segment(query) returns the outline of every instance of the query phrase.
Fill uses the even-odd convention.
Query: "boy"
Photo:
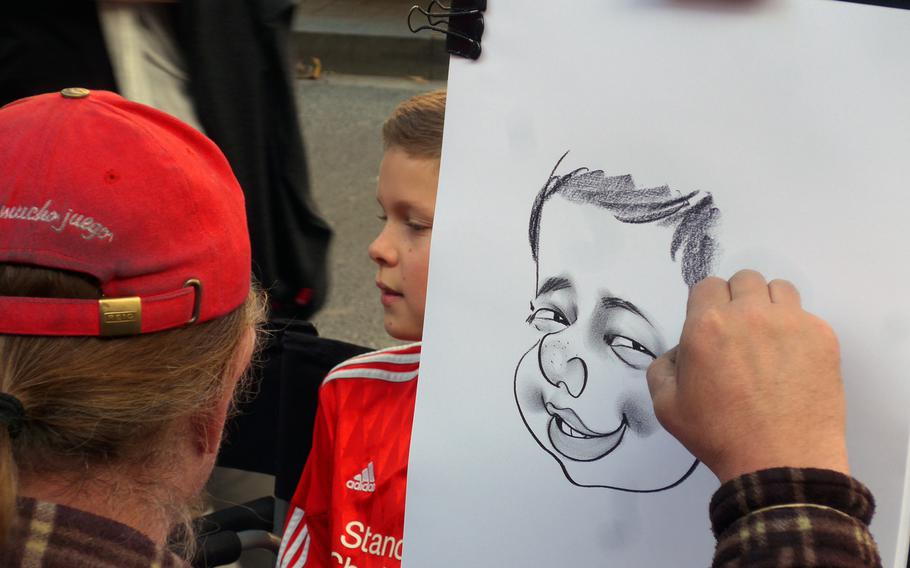
[[[277,564],[284,568],[343,566],[360,568],[401,566],[407,464],[421,348],[419,342],[358,356],[343,363],[330,372],[321,386],[314,435],[313,448],[292,501]],[[369,248],[369,256],[379,267],[376,281],[384,311],[385,331],[398,340],[419,341],[422,335],[428,264],[440,160],[446,95],[443,90],[415,96],[397,107],[383,127],[384,156],[381,164],[377,195],[385,226]]]

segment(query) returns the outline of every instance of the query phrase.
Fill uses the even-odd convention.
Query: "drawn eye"
[[[604,335],[605,342],[612,348],[617,357],[630,367],[644,371],[657,356],[641,344],[630,338],[621,335],[611,334]]]
[[[560,331],[570,325],[568,319],[558,310],[550,308],[540,308],[533,313],[526,321],[540,331],[546,333],[552,333]]]

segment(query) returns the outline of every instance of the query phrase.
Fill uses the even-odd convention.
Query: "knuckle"
[[[832,326],[824,320],[815,316],[811,316],[811,324],[810,330],[826,353],[839,357],[840,347],[840,343],[836,333]]]
[[[791,288],[795,289],[795,285],[790,281],[785,279],[775,278],[768,283],[769,287],[776,287]]]
[[[711,297],[716,290],[727,287],[727,281],[716,276],[707,276],[695,284],[690,291],[690,299],[699,299]]]
[[[697,283],[695,285],[692,289],[693,291],[700,290],[711,287],[721,285],[725,285],[726,281],[719,277],[711,275],[704,278]]]
[[[703,346],[711,345],[716,339],[726,334],[727,318],[720,308],[714,307],[710,307],[701,312],[684,326],[683,334],[680,340],[681,345],[685,344],[687,350],[697,349]]]
[[[731,278],[732,281],[733,279],[740,280],[752,280],[759,279],[764,281],[764,276],[759,271],[752,269],[741,269],[734,274]]]
[[[695,321],[696,327],[704,332],[715,332],[718,330],[723,329],[726,320],[726,316],[719,307],[709,307],[699,314]]]

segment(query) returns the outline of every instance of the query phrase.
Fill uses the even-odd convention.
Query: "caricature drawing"
[[[530,248],[536,267],[536,280],[527,323],[539,332],[539,340],[519,359],[514,378],[514,394],[522,420],[540,447],[557,460],[569,481],[576,485],[645,493],[662,491],[682,484],[699,463],[657,423],[644,375],[649,364],[671,346],[656,315],[676,306],[684,306],[688,288],[711,273],[717,249],[713,232],[720,215],[711,194],[698,191],[682,194],[667,187],[637,188],[630,175],[608,177],[603,171],[580,168],[563,175],[555,175],[563,154],[533,203],[529,226]],[[655,285],[641,285],[642,273]]]

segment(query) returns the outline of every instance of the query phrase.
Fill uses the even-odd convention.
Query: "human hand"
[[[769,285],[760,273],[743,269],[727,281],[712,276],[697,284],[690,292],[686,318],[679,345],[654,361],[646,373],[656,415],[661,424],[724,482],[743,474],[772,467],[814,467],[849,473],[845,437],[845,406],[837,338],[828,323],[802,309],[798,290],[786,280],[772,280]]]

